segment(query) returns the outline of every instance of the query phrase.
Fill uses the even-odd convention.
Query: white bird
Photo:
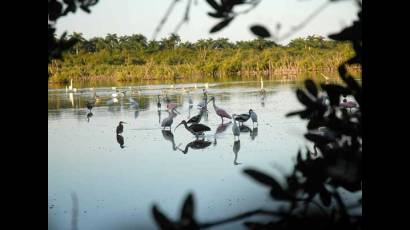
[[[118,99],[117,98],[113,98],[109,100],[106,102],[107,105],[111,105],[118,102]]]
[[[205,89],[208,89],[209,87],[208,83],[205,83]]]
[[[237,124],[235,119],[233,119],[233,122],[232,131],[234,135],[234,141],[236,136],[237,136],[239,141],[240,131],[240,130]],[[236,114],[232,114],[232,118],[235,118]]]
[[[130,103],[133,108],[138,109],[139,107],[139,103],[132,98],[130,97],[128,98]]]
[[[68,87],[66,85],[65,91],[66,89],[66,94],[68,91]]]
[[[73,79],[70,79],[70,82],[69,91],[72,91],[73,89]]]
[[[112,90],[115,91],[116,89],[116,87],[112,87]]]

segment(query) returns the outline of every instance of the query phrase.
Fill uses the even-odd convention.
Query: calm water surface
[[[196,216],[200,221],[213,220],[255,208],[276,206],[268,197],[268,190],[244,176],[241,171],[247,167],[256,167],[274,175],[282,175],[272,165],[278,165],[285,170],[291,170],[293,160],[298,149],[308,144],[303,138],[306,122],[296,117],[286,118],[285,113],[303,108],[294,95],[294,84],[280,84],[276,82],[265,82],[266,97],[261,96],[259,82],[209,83],[209,96],[215,96],[217,105],[230,113],[245,113],[251,108],[258,114],[259,124],[256,129],[249,120],[242,130],[239,143],[234,143],[231,123],[224,127],[210,103],[208,107],[208,118],[201,121],[212,130],[206,134],[205,139],[211,143],[203,149],[189,149],[185,155],[181,150],[195,139],[182,125],[174,132],[174,128],[181,121],[198,113],[197,105],[202,99],[203,84],[198,84],[192,95],[194,103],[190,110],[188,103],[188,94],[181,89],[194,89],[194,84],[183,84],[173,85],[177,90],[169,91],[169,98],[180,106],[176,109],[181,113],[174,119],[172,134],[161,131],[160,121],[169,115],[165,110],[166,103],[161,100],[163,112],[157,110],[157,96],[164,89],[170,89],[170,85],[158,85],[132,86],[141,92],[131,97],[142,105],[139,111],[131,107],[126,96],[110,107],[105,102],[111,98],[112,91],[111,87],[94,88],[102,100],[92,109],[93,116],[87,117],[86,101],[92,98],[93,94],[89,88],[84,88],[73,94],[61,89],[49,89],[48,128],[48,177],[49,229],[71,229],[72,207],[71,193],[76,192],[79,207],[78,229],[156,229],[150,213],[152,204],[157,203],[164,212],[173,218],[178,218],[181,204],[188,192],[194,192],[196,204]],[[118,121],[125,121],[123,137],[124,141],[124,148],[120,147],[115,132]],[[236,223],[221,226],[214,229],[242,229],[241,225]],[[117,89],[129,90],[128,85]],[[235,154],[234,147],[239,147],[239,151]]]

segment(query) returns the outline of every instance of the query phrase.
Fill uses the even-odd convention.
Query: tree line
[[[251,78],[260,75],[269,75],[296,74],[307,71],[320,71],[325,72],[335,70],[343,61],[354,55],[354,50],[349,43],[326,39],[320,36],[312,36],[294,39],[286,45],[279,45],[272,41],[261,38],[247,41],[230,42],[227,38],[211,39],[200,39],[195,42],[183,41],[177,34],[173,34],[160,40],[148,40],[144,35],[138,34],[127,36],[119,36],[115,34],[108,34],[104,37],[97,37],[86,40],[81,33],[73,32],[67,39],[74,39],[78,42],[63,54],[63,60],[53,60],[48,67],[51,82],[67,82],[71,79],[88,81],[105,80],[131,81],[149,79],[165,80],[180,79],[197,79],[203,77],[213,77],[246,76]]]

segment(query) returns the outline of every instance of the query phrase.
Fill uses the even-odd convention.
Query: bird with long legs
[[[203,136],[204,132],[208,131],[212,131],[211,130],[208,126],[201,124],[193,124],[189,126],[188,126],[186,121],[184,120],[182,120],[181,123],[178,124],[174,130],[175,131],[182,123],[186,129],[187,130],[190,132],[198,139],[199,136]]]
[[[249,112],[253,125],[256,123],[258,127],[258,117],[256,113],[251,109],[250,108]]]
[[[239,141],[240,131],[240,130],[237,124],[235,119],[233,119],[233,123],[232,130],[234,137],[234,141],[237,136]],[[233,114],[232,117],[235,117],[236,115],[237,114]]]
[[[175,113],[175,109],[170,110],[172,111],[168,111],[169,115],[167,118],[163,119],[162,124],[161,122],[161,127],[164,129],[166,129],[167,126],[168,128],[169,126],[170,130],[173,123],[173,118],[177,116],[176,111]]]
[[[188,124],[193,123],[191,124],[196,124],[200,122],[204,113],[207,111],[207,108],[203,107],[202,109],[201,107],[199,114],[190,118],[187,122]]]
[[[123,124],[128,124],[126,122],[120,121],[119,124],[116,129],[116,133],[117,135],[123,133]]]
[[[232,118],[224,109],[223,109],[216,106],[215,102],[215,98],[213,95],[208,103],[211,101],[213,102],[213,106],[215,111],[217,115],[221,117],[221,120],[223,124],[223,118],[233,119]]]

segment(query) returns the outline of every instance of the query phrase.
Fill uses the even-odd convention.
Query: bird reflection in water
[[[116,137],[117,137],[117,141],[120,145],[121,148],[124,148],[124,139],[122,135],[121,134],[117,134]]]
[[[252,129],[249,127],[245,125],[241,125],[239,126],[240,132],[248,132],[252,133]]]
[[[174,141],[174,136],[171,130],[161,130],[162,132],[162,134],[165,140],[171,141],[172,145],[172,148],[175,152],[177,149],[177,148]]]
[[[87,113],[87,121],[89,122],[91,117],[93,116],[93,113],[90,111],[91,112]]]
[[[161,125],[161,110],[158,110],[159,125],[160,123]]]
[[[265,103],[266,93],[263,93],[261,99],[261,106],[264,107],[265,107]]]
[[[235,155],[234,160],[234,165],[238,165],[242,163],[237,162],[238,153],[240,149],[240,140],[236,140],[235,142],[234,140],[233,151]]]
[[[138,118],[139,114],[139,110],[136,110],[134,113],[134,117],[137,118]]]
[[[213,143],[215,147],[217,144],[217,138],[218,134],[220,134],[226,131],[228,127],[232,124],[231,120],[229,123],[221,124],[218,126],[215,132],[214,137],[214,143]]]
[[[187,119],[190,119],[191,113],[191,109],[192,111],[193,106],[191,103],[189,106],[188,115]]]
[[[254,140],[255,140],[255,139],[258,134],[258,127],[253,127],[251,134],[251,139]]]
[[[189,149],[190,148],[195,150],[202,149],[206,148],[212,144],[212,142],[200,139],[198,139],[196,140],[191,142],[186,145],[184,150],[180,149],[182,148],[177,147],[179,150],[185,154],[187,154]]]

